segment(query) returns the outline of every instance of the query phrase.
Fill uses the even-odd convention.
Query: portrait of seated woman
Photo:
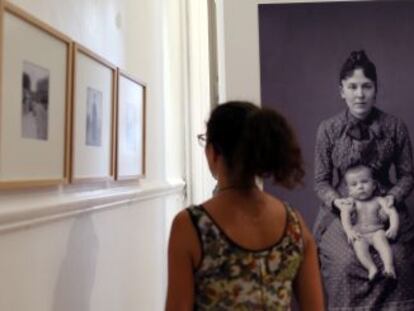
[[[315,159],[314,188],[321,203],[319,213],[314,227],[318,245],[322,274],[328,302],[328,309],[337,310],[353,310],[357,308],[363,310],[414,310],[414,229],[412,221],[408,214],[406,199],[412,191],[414,183],[413,175],[412,150],[409,134],[406,126],[401,119],[376,107],[376,103],[379,81],[375,64],[370,59],[364,50],[352,51],[343,64],[339,74],[339,94],[344,103],[344,110],[321,122],[317,131],[315,151]],[[393,256],[395,271],[389,273],[393,277],[368,278],[366,269],[360,264],[352,246],[348,242],[341,223],[340,215],[343,210],[349,208],[349,202],[345,177],[347,168],[354,163],[362,160],[370,166],[372,178],[376,180],[378,195],[395,208],[400,220],[398,233],[390,243],[391,252]],[[371,254],[377,268],[383,266],[380,256],[376,254]],[[395,180],[391,179],[391,170],[395,170]]]

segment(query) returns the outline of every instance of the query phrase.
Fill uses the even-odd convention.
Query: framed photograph
[[[66,182],[68,178],[68,156],[69,148],[68,131],[69,117],[68,111],[70,98],[72,58],[71,49],[72,42],[70,38],[61,33],[10,3],[1,1],[1,18],[2,33],[1,50],[1,79],[0,128],[0,188],[28,187],[44,185],[55,185]]]
[[[71,181],[86,181],[113,180],[114,178],[114,118],[116,83],[116,67],[101,57],[84,47],[76,43],[73,45],[74,53],[74,70],[72,116],[72,148],[70,172]]]
[[[118,94],[117,117],[117,141],[116,174],[116,179],[134,179],[144,176],[145,172],[145,117],[146,95],[146,88],[145,84],[136,79],[124,72],[118,69]]]
[[[307,173],[303,187],[293,191],[282,191],[270,182],[265,183],[266,190],[283,198],[299,209],[310,227],[313,225],[326,292],[327,309],[332,310],[371,310],[414,309],[414,292],[408,289],[414,278],[413,260],[414,244],[413,208],[414,202],[414,176],[411,141],[414,137],[412,77],[414,73],[414,44],[411,39],[414,26],[414,1],[345,1],[343,2],[262,4],[258,6],[260,47],[261,93],[263,106],[274,108],[285,115],[294,128],[301,146]],[[365,203],[380,197],[393,204],[400,220],[398,236],[390,235],[383,239],[384,245],[368,244],[365,234],[368,230],[361,234],[362,239],[356,243],[346,225],[342,225],[341,208],[349,202],[353,212],[352,226],[359,233],[359,228],[369,228],[360,212],[368,214]],[[352,191],[355,173],[361,174],[357,169],[362,169],[375,186],[369,191],[358,193]],[[383,225],[374,213],[366,218],[385,230],[393,231],[391,223]],[[360,245],[369,249],[369,253],[361,251]],[[361,202],[361,193],[366,195],[365,201]],[[384,258],[393,258],[388,263]]]

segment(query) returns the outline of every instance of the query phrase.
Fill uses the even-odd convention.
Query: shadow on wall
[[[61,266],[58,278],[54,297],[53,310],[58,311],[86,311],[90,310],[90,302],[95,276],[98,248],[99,250],[98,239],[94,231],[93,223],[90,216],[84,216],[75,220],[69,236],[66,255]]]

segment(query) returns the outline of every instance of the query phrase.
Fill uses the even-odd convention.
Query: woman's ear
[[[205,149],[205,153],[210,171],[213,177],[216,178],[218,158],[219,156],[218,154],[211,143],[210,143],[206,145]]]
[[[206,148],[206,155],[208,152],[208,155],[211,159],[213,162],[217,162],[220,156],[220,155],[213,146],[213,144],[209,143],[211,144],[207,144],[205,148]]]

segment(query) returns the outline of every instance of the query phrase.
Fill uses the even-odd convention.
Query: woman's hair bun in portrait
[[[207,125],[207,143],[211,143],[216,152],[223,156],[225,163],[233,178],[233,182],[238,184],[251,183],[254,177],[271,177],[278,184],[290,188],[302,183],[304,174],[302,157],[300,149],[293,131],[284,117],[274,110],[267,108],[261,108],[249,102],[241,101],[231,101],[216,107],[212,112]]]
[[[359,62],[365,62],[369,61],[369,60],[364,50],[360,50],[358,51],[352,51],[350,55],[350,59],[354,62],[356,63]]]
[[[371,61],[364,50],[359,50],[355,51],[352,51],[342,66],[340,73],[339,81],[340,83],[344,80],[353,75],[354,71],[357,69],[361,69],[366,77],[374,82],[376,89],[377,87],[377,75],[376,68],[375,64]]]

